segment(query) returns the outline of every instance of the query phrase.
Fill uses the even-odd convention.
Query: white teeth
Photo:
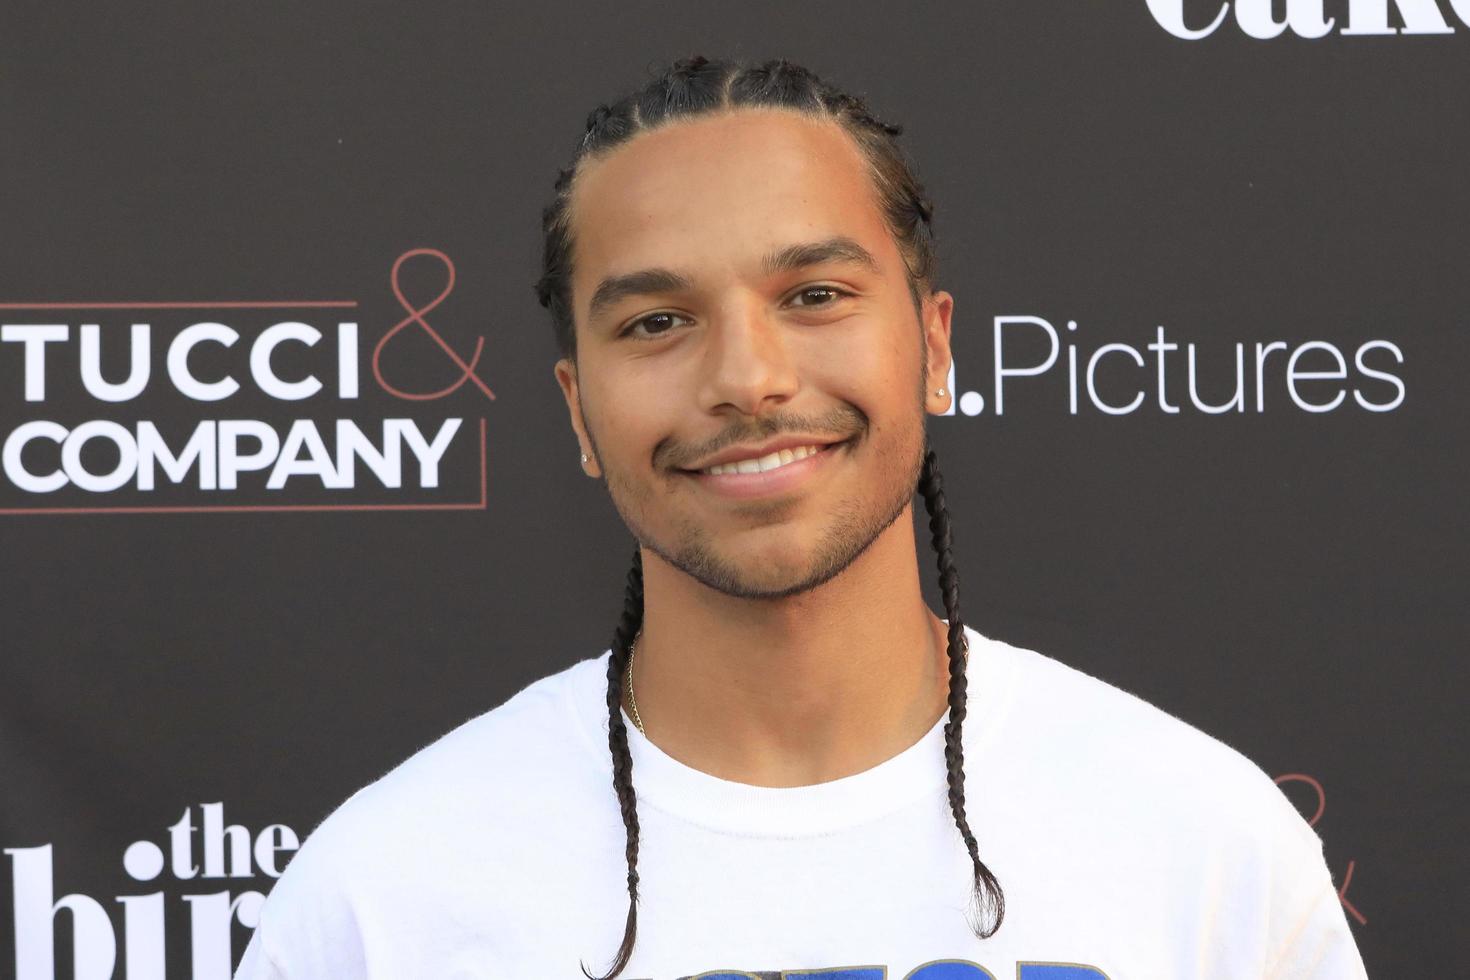
[[[810,445],[775,451],[763,457],[741,460],[730,463],[719,464],[699,471],[711,475],[764,472],[775,469],[819,452],[825,447]]]

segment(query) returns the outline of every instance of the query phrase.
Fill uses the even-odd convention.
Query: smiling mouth
[[[705,476],[740,475],[771,472],[829,450],[846,446],[852,439],[847,439],[830,443],[817,443],[778,450],[759,457],[754,456],[697,469],[679,467],[677,471],[688,475]]]
[[[748,474],[772,471],[843,444],[839,442],[828,444],[813,444],[778,450],[763,456],[746,458],[686,472],[707,475],[721,475]]]

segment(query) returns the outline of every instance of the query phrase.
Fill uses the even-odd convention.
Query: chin
[[[689,545],[672,554],[665,553],[650,541],[644,543],[667,562],[713,590],[734,597],[752,599],[780,599],[810,591],[833,578],[849,565],[851,559],[833,560],[834,556],[819,553],[821,549],[794,550],[787,545],[777,552],[754,550],[740,554],[718,553],[700,545]]]

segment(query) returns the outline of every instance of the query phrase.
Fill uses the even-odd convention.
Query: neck
[[[716,592],[643,549],[645,624],[636,645],[633,670],[637,705],[647,736],[665,753],[691,767],[728,780],[762,786],[798,786],[828,781],[871,768],[920,740],[947,710],[948,664],[945,624],[923,603],[910,507],[840,574],[812,591],[779,600],[745,600]]]

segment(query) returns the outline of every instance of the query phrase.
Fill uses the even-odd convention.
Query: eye
[[[671,332],[677,320],[688,318],[669,312],[660,312],[650,314],[633,321],[621,332],[619,336],[633,336],[638,339],[655,339],[666,335]],[[641,326],[646,326],[646,331],[641,335],[634,332]]]
[[[830,286],[821,285],[804,287],[792,296],[792,302],[799,307],[814,308],[833,305],[839,298],[853,295],[845,290]],[[803,298],[814,299],[814,302],[795,302]]]

